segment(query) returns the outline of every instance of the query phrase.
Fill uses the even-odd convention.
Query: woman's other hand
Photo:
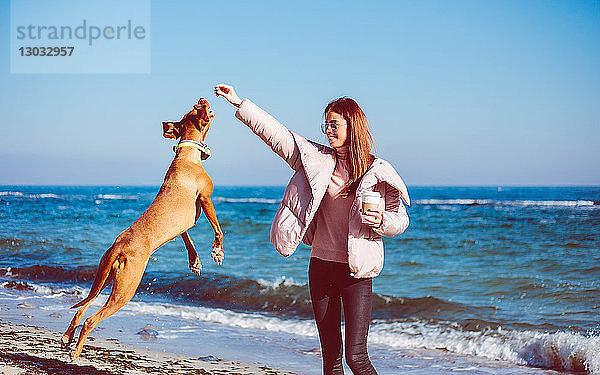
[[[383,218],[383,215],[381,210],[367,210],[366,212],[362,212],[362,223],[367,225],[373,228],[377,228],[381,226]]]
[[[233,105],[237,107],[239,107],[241,103],[240,99],[233,88],[234,87],[224,84],[219,84],[215,86],[214,87],[214,91],[216,96],[222,96],[227,100]]]

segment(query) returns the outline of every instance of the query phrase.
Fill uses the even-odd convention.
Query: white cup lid
[[[365,191],[367,192],[363,192],[362,195],[364,197],[375,197],[379,198],[381,197],[380,193],[372,191]]]

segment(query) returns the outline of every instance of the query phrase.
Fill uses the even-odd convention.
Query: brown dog
[[[167,172],[163,183],[155,199],[150,206],[130,227],[123,231],[101,258],[97,273],[89,294],[84,300],[76,304],[72,308],[80,307],[61,339],[63,346],[68,349],[76,329],[86,310],[104,288],[113,282],[111,293],[105,304],[94,314],[85,320],[76,346],[72,356],[74,361],[80,354],[85,341],[90,332],[104,319],[112,315],[127,303],[133,297],[140,282],[151,254],[158,248],[179,235],[183,237],[186,246],[192,271],[199,272],[200,266],[198,256],[186,231],[193,226],[203,210],[215,233],[212,256],[215,261],[220,264],[224,254],[222,249],[223,235],[210,196],[213,190],[213,183],[201,164],[202,152],[196,147],[194,142],[182,142],[185,140],[203,142],[214,118],[214,113],[203,97],[178,123],[163,123],[163,135],[167,138],[181,139],[174,159]]]

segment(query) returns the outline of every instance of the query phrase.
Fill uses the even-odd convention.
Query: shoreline
[[[259,374],[278,375],[295,374],[287,371],[233,361],[225,360],[211,356],[199,358],[180,354],[161,352],[122,344],[116,339],[102,339],[89,337],[78,360],[73,362],[60,345],[61,333],[36,326],[16,324],[0,320],[0,372],[9,375],[57,375],[61,374],[78,375],[153,374],[238,374],[242,375]]]
[[[291,334],[229,324],[226,320],[218,322],[201,316],[207,314],[241,320],[247,323],[259,317],[250,314],[236,315],[228,311],[209,310],[194,318],[193,312],[204,308],[162,303],[134,301],[93,332],[88,338],[81,356],[74,364],[60,345],[61,330],[68,325],[72,312],[68,308],[73,302],[73,295],[68,288],[55,289],[45,286],[37,285],[42,294],[26,290],[2,289],[8,284],[0,284],[0,373],[10,375],[32,374],[37,375],[67,374],[72,375],[161,374],[315,374],[321,374],[321,363],[317,338]],[[569,371],[558,371],[501,360],[496,360],[442,350],[419,348],[392,349],[374,343],[368,347],[371,358],[380,374],[410,373],[416,375],[442,375],[450,373],[461,373],[477,375],[550,374],[567,374]],[[145,325],[156,327],[157,334],[143,335],[138,327]],[[161,313],[162,309],[178,310],[177,316]],[[594,363],[590,362],[589,373],[596,373]],[[538,349],[545,351],[546,345],[537,340],[543,346]],[[283,365],[288,371],[279,369]]]

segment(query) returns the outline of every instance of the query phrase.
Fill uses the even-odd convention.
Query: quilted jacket
[[[295,172],[286,189],[270,230],[270,239],[278,252],[286,257],[291,256],[301,241],[310,246],[313,239],[316,220],[313,221],[332,176],[336,162],[334,150],[330,147],[313,142],[289,130],[267,113],[249,100],[245,98],[236,112],[236,117],[245,124],[280,156],[286,161]],[[348,251],[348,262],[353,277],[358,278],[376,277],[383,269],[384,253],[382,236],[390,237],[395,236],[405,231],[409,224],[409,219],[405,208],[400,199],[410,206],[410,200],[405,184],[389,162],[376,158],[359,182],[349,216]],[[380,227],[375,229],[361,223],[361,194],[366,191],[378,191],[382,197],[383,221]]]

